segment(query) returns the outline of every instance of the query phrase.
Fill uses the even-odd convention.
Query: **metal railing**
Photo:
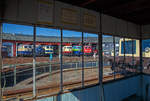
[[[5,81],[6,83],[6,87],[9,86],[14,86],[18,83],[22,81],[32,77],[33,73],[32,75],[33,71],[32,73],[33,70],[32,65],[33,67],[32,63],[27,63],[23,64],[17,64],[4,66],[6,67],[2,69],[10,69],[12,70],[3,71],[2,74],[2,83],[3,81],[2,85],[4,86]],[[60,63],[43,62],[42,63],[38,62],[36,64],[36,76],[40,75],[44,73],[49,73],[49,75],[54,72],[59,71],[60,71]],[[63,63],[63,71],[65,70],[74,69],[72,70],[77,70],[82,68],[82,63],[81,61],[79,62],[67,62]],[[86,61],[88,62],[84,62],[84,66],[86,66],[83,68],[95,68],[97,67],[98,69],[98,61]],[[21,68],[19,68],[19,66],[24,66]],[[23,77],[22,78],[22,79],[19,78]],[[9,85],[7,84],[8,82],[9,84]]]

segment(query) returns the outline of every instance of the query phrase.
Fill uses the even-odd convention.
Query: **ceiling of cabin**
[[[103,12],[105,14],[119,18],[133,22],[139,24],[150,24],[150,0],[58,0],[64,2],[81,7],[87,8],[93,10],[100,12]]]

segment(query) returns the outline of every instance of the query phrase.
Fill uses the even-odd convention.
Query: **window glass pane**
[[[135,45],[136,44],[136,41],[134,40],[133,43],[132,43],[132,40],[126,41],[121,43],[121,44],[125,44],[125,48],[126,50],[125,50],[125,54],[132,54],[133,51],[133,54],[135,54],[135,51],[136,51],[136,45]],[[124,46],[122,47],[122,51],[121,52],[122,52],[122,55],[124,53]],[[132,51],[132,46],[134,45],[134,50]],[[134,44],[132,45],[132,44]]]
[[[60,51],[60,38],[61,40],[60,30],[56,29],[45,28],[37,27],[36,28],[36,51],[35,49],[36,55],[36,88],[38,89],[37,94],[41,96],[45,94],[47,95],[48,94],[50,95],[54,93],[58,93],[60,89],[60,57],[59,59]],[[47,90],[39,89],[41,88],[45,88]]]
[[[149,74],[150,74],[150,39],[146,39],[148,40],[142,40],[142,47],[143,61],[143,72]]]
[[[134,63],[132,63],[134,71],[135,72],[137,73],[140,72],[140,44],[139,43],[140,41],[135,39],[131,39],[133,40],[133,57],[132,62]]]
[[[132,61],[133,55],[134,50],[133,52],[133,40],[128,38],[125,38],[124,41],[123,45],[124,44],[123,46],[126,48],[124,49],[125,53],[124,51],[125,57],[125,61],[123,67],[123,75],[126,76],[132,74],[132,69],[131,71],[132,67],[131,69],[132,65]]]
[[[114,75],[113,77],[114,71],[114,66],[113,65],[114,61],[114,57],[113,53],[114,49],[113,38],[113,36],[103,35],[102,40],[103,54],[103,81],[106,81],[114,79]]]
[[[115,37],[103,35],[103,45],[102,43],[103,49],[103,64],[104,68],[103,70],[104,76],[103,81],[105,81],[120,78],[127,76],[132,75],[138,72],[139,68],[139,41],[134,39],[125,38]]]
[[[28,97],[32,97],[32,83],[31,85],[30,82],[32,82],[32,72],[33,65],[32,60],[33,62],[32,54],[33,56],[32,52],[33,48],[32,49],[33,41],[33,27],[29,26],[20,25],[4,23],[3,26],[2,46],[2,58],[3,64],[2,69],[3,67],[2,80],[2,88],[4,89],[3,92],[4,96],[11,95],[15,93],[15,96],[17,96],[21,94],[20,98]],[[29,95],[24,94],[24,91],[30,92],[31,94]],[[16,92],[19,90],[21,92]]]
[[[120,38],[119,43],[119,55],[117,60],[116,58],[116,67],[117,65],[116,72],[116,78],[124,77],[126,74],[126,58],[127,54],[126,56],[126,50],[128,46],[125,44],[127,43],[125,38]],[[131,53],[130,55],[132,55]]]
[[[64,89],[70,89],[74,88],[81,87],[82,75],[82,53],[83,55],[82,48],[82,33],[80,32],[73,31],[63,30],[63,45],[62,49],[63,57],[63,84]]]
[[[125,51],[121,49],[123,48],[121,46],[123,39],[119,37],[114,37],[115,43],[115,56],[114,54],[115,58],[115,63],[114,64],[115,68],[114,77],[115,79],[120,78],[123,76],[119,74],[121,73],[121,70],[120,68],[122,67],[124,59],[124,52],[121,51]],[[120,50],[122,53],[123,54],[120,54]],[[124,43],[123,46],[124,48]],[[120,44],[120,42],[121,42],[121,43]]]
[[[96,34],[84,33],[84,38],[83,36],[84,42],[83,46],[84,58],[84,82],[85,86],[88,85],[98,83],[98,78],[99,74],[98,76],[99,71],[98,64],[98,55],[99,57],[98,52],[98,35]]]
[[[126,73],[127,71],[126,75],[128,75],[135,74],[139,68],[140,65],[138,64],[140,63],[139,58],[139,47],[138,49],[139,45],[139,43],[138,45],[139,41],[134,39],[125,38],[125,48],[126,46],[125,53],[126,58],[125,56],[126,60],[125,58],[126,62],[125,61],[126,69]]]
[[[118,60],[116,56],[116,63],[117,69],[116,67],[116,72],[120,74],[121,77],[123,77],[131,75],[137,73],[139,66],[139,41],[134,39],[124,38],[120,38],[119,44],[120,42],[119,49],[119,55]]]

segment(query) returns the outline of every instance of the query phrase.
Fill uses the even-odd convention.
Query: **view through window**
[[[95,84],[99,83],[98,78],[99,80],[99,72],[98,59],[99,55],[98,50],[98,34],[79,32],[75,31],[65,30],[56,29],[32,26],[21,25],[13,24],[3,23],[2,46],[2,64],[3,62],[2,71],[2,84],[3,96],[8,96],[4,98],[13,97],[17,98],[18,95],[21,98],[31,98],[35,95],[38,96],[55,94],[60,92],[62,87],[64,91],[68,89],[80,88],[84,86]],[[35,79],[34,77],[35,74]]]
[[[150,74],[150,39],[144,39],[146,40],[142,40],[142,48],[143,62],[143,72],[149,74]]]
[[[102,45],[103,49],[103,81],[107,81],[112,80],[119,78],[122,78],[128,76],[133,75],[139,72],[140,68],[140,59],[139,44],[139,40],[126,38],[117,37],[105,35],[103,35],[103,41]]]

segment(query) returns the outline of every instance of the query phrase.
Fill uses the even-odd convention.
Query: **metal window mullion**
[[[142,44],[142,25],[140,25],[140,38],[139,43],[140,47],[139,45],[140,49],[139,47],[140,54],[139,52],[140,58],[140,73],[144,72],[143,71],[143,60],[142,47],[143,47]],[[140,79],[140,86],[141,90],[140,88],[141,93],[141,95],[140,93],[141,99],[140,100],[142,101],[143,97],[143,93],[142,93],[144,88],[142,87],[144,87],[143,82],[143,76],[141,74]]]
[[[140,38],[140,73],[142,73],[143,69],[143,60],[142,47],[142,38]]]
[[[126,52],[126,49],[125,38],[123,38],[124,46],[124,54],[123,67],[123,71],[125,74],[125,76],[127,76],[126,69],[126,54],[125,56]]]
[[[115,37],[113,35],[113,39],[114,51],[114,60],[113,64],[114,72],[114,79],[116,79],[115,71],[116,65],[116,60],[115,55],[116,57],[115,52],[116,52],[115,49],[116,51],[115,45],[116,45],[115,41]]]
[[[98,40],[99,46],[98,50],[99,54],[99,78],[100,90],[101,94],[100,92],[100,97],[101,101],[104,101],[105,99],[104,94],[103,81],[103,67],[104,69],[103,64],[103,57],[102,52],[103,54],[102,40],[102,31],[98,36]]]
[[[103,53],[102,49],[103,51],[102,46],[102,34],[98,35],[98,42],[99,48],[98,46],[99,59],[99,82],[102,86],[103,76],[103,56],[102,53]]]
[[[140,53],[140,73],[144,72],[143,71],[143,60],[142,47],[143,47],[142,44],[142,25],[140,25],[140,42],[139,40],[140,44],[140,51],[139,49]]]
[[[15,59],[14,72],[14,87],[16,85],[17,77],[17,72],[16,74],[17,70],[16,68],[17,62],[17,56],[16,54]],[[16,41],[16,37],[14,33],[15,43],[15,44],[17,48]],[[14,44],[14,43],[13,42],[13,44]],[[14,48],[14,47],[13,46],[13,48]],[[17,50],[16,49],[16,51],[17,51]]]
[[[34,28],[33,32],[34,30],[33,35],[34,33],[33,38],[33,97],[36,97],[36,26],[34,24]]]
[[[60,52],[60,92],[63,92],[63,65],[62,54],[62,50],[63,36],[63,30],[61,28],[61,36],[60,49],[61,47]]]
[[[125,50],[126,52],[125,45],[125,38],[123,38],[123,41],[124,45],[123,43],[124,47],[124,55],[123,60],[124,58],[123,63],[124,66],[126,61],[125,54],[126,53]]]
[[[101,91],[100,96],[100,100],[103,101],[105,100],[104,95],[103,81],[103,57],[102,52],[103,54],[102,41],[102,11],[100,14],[100,32],[98,36],[98,40],[99,48],[98,46],[99,58],[99,81],[100,87],[99,85],[100,89],[100,93]]]
[[[2,87],[1,83],[2,79],[2,56],[1,52],[2,42],[2,29],[3,27],[1,21],[0,23],[0,100],[2,100]]]
[[[84,52],[83,48],[84,38],[84,33],[82,31],[82,87],[84,87]]]
[[[134,40],[132,38],[132,67],[134,64]]]
[[[99,60],[98,59],[99,63],[99,79],[100,87],[103,88],[103,54],[102,56],[103,52],[102,42],[103,44],[102,39],[103,41],[102,36],[102,12],[101,10],[100,17],[100,32],[98,36],[98,46],[99,44],[98,48]],[[104,95],[102,94],[103,92],[103,89],[101,95],[102,96]]]

